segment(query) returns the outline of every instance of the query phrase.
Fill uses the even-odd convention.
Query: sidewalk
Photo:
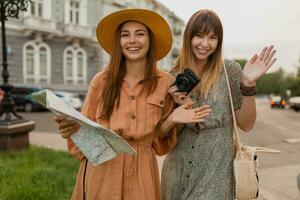
[[[298,173],[300,173],[300,165],[289,165],[280,167],[264,169],[259,170],[260,184],[260,193],[261,195],[260,200],[300,200],[300,194],[297,188],[297,184],[296,179]],[[30,144],[41,146],[58,150],[67,150],[66,140],[60,137],[59,134],[52,133],[38,132],[30,132]],[[158,157],[158,161],[160,172],[164,157]]]

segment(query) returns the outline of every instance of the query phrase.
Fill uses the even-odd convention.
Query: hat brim
[[[96,30],[97,38],[99,42],[102,47],[108,54],[112,54],[115,41],[116,33],[117,29],[119,25],[127,21],[135,21],[140,22],[147,26],[152,32],[154,37],[155,53],[154,58],[156,61],[161,59],[168,54],[171,48],[172,44],[172,33],[168,24],[161,16],[154,12],[149,10],[143,9],[123,9],[125,10],[118,11],[104,17],[99,23]]]

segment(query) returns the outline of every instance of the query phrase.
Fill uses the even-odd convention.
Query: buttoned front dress
[[[191,98],[196,102],[196,106],[204,105],[208,104],[212,110],[211,114],[207,117],[204,123],[186,125],[180,133],[178,133],[177,144],[170,154],[165,159],[162,172],[162,189],[161,194],[162,200],[232,200],[234,196],[233,160],[235,154],[232,139],[232,118],[226,80],[223,71],[220,77],[218,89],[215,97],[213,92],[209,92],[208,98],[204,99],[192,94]],[[240,88],[241,68],[237,63],[226,60],[225,65],[228,72],[229,79],[234,102],[234,108],[237,109],[241,108],[242,98]]]
[[[168,90],[174,79],[172,76],[167,73],[159,71],[158,76],[158,83],[154,92],[149,97],[142,89],[144,82],[140,81],[134,88],[129,88],[126,80],[124,80],[122,86],[120,94],[120,103],[118,109],[114,110],[109,121],[100,120],[100,115],[102,107],[101,101],[99,98],[103,89],[106,78],[106,72],[98,73],[91,82],[90,86],[82,112],[87,117],[113,130],[125,139],[136,151],[136,155],[121,154],[115,158],[97,166],[92,166],[88,161],[86,166],[86,160],[80,151],[72,141],[68,138],[68,146],[70,153],[81,161],[76,183],[72,197],[73,200],[82,200],[84,195],[86,200],[160,200],[160,190],[159,175],[156,155],[164,155],[176,144],[176,133],[173,128],[167,137],[160,139],[158,136],[157,126],[160,121],[166,119],[169,114],[173,110],[174,104],[172,97],[168,94]]]

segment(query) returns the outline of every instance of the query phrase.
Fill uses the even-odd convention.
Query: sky
[[[190,16],[196,11],[204,8],[214,10],[219,16],[223,24],[224,34],[224,52],[225,58],[232,59],[248,59],[256,53],[259,53],[264,46],[274,45],[277,51],[276,56],[277,60],[270,71],[274,71],[282,67],[287,73],[296,71],[295,67],[298,63],[300,55],[300,0],[156,0],[162,3],[187,23]]]

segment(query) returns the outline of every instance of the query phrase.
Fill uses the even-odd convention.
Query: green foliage
[[[18,152],[0,152],[0,200],[66,200],[70,199],[73,189],[75,183],[78,166],[78,162],[74,159],[66,152],[50,150],[50,149],[36,147],[32,146],[29,150]]]
[[[240,64],[241,68],[243,69],[245,65],[247,62],[247,60],[245,59],[235,59],[236,62]]]
[[[291,90],[292,92],[292,96],[300,96],[300,74],[298,75],[291,75],[287,76],[286,81],[287,89]]]
[[[287,82],[286,80],[284,71],[281,69],[280,69],[277,71],[272,73],[268,73],[261,77],[257,82],[257,92],[260,94],[276,94],[280,95],[285,96],[286,91],[287,87]]]

